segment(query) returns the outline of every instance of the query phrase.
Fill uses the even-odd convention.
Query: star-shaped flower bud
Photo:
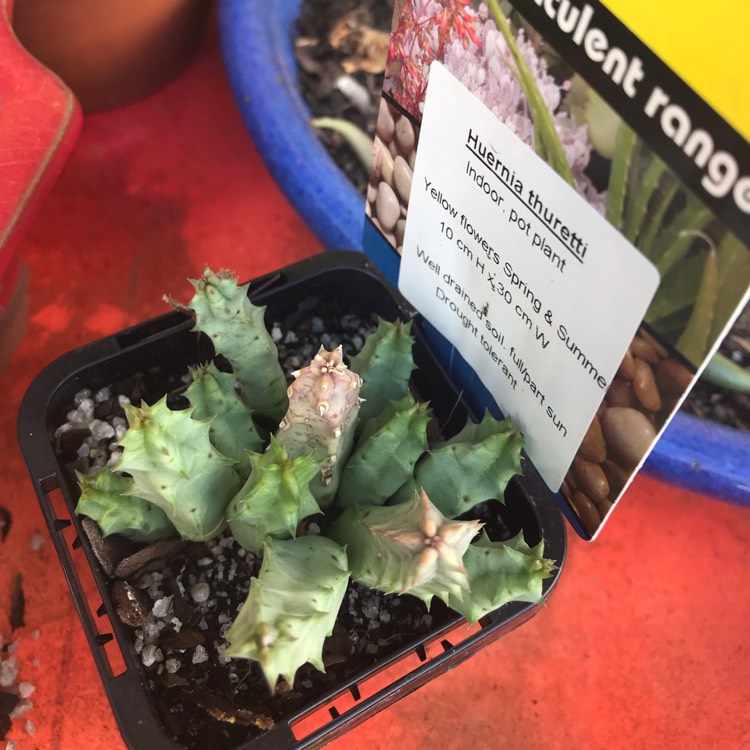
[[[334,525],[331,535],[339,544],[346,545],[354,579],[362,584],[390,593],[411,594],[423,600],[428,606],[434,595],[447,603],[451,596],[460,599],[463,591],[469,588],[467,573],[462,561],[464,553],[483,524],[478,521],[453,521],[448,519],[433,505],[425,492],[415,492],[410,501],[394,506],[358,508],[347,508]]]

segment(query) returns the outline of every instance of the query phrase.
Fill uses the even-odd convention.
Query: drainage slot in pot
[[[83,608],[87,617],[90,630],[103,656],[110,676],[115,677],[127,671],[125,660],[116,638],[114,638],[112,625],[102,602],[103,597],[98,586],[81,540],[71,519],[70,512],[56,477],[48,477],[41,485],[48,507],[54,516],[53,525],[54,532],[63,540],[66,554],[63,560],[66,574],[71,581],[79,611]],[[96,612],[98,620],[93,616],[92,612]]]
[[[296,739],[300,740],[325,726],[333,720],[345,715],[361,701],[372,698],[403,680],[431,660],[454,648],[463,641],[481,631],[486,624],[479,621],[470,626],[463,620],[447,632],[429,642],[417,644],[411,652],[359,682],[351,685],[347,691],[340,694],[327,703],[293,723],[291,727]]]

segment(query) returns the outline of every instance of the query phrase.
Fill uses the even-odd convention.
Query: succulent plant
[[[393,323],[381,320],[375,333],[368,337],[361,351],[351,359],[351,368],[363,378],[363,384],[361,394],[363,401],[360,418],[364,422],[380,414],[389,400],[397,401],[407,395],[410,376],[415,366],[412,355],[413,341],[410,322],[405,323],[399,322]]]
[[[209,427],[209,438],[219,451],[237,462],[235,469],[242,478],[248,478],[251,469],[249,451],[260,451],[264,443],[254,424],[251,411],[241,399],[235,387],[235,378],[233,374],[220,372],[213,362],[191,370],[191,382],[185,393],[193,408],[192,417],[198,420],[211,420]]]
[[[493,542],[483,532],[481,537],[469,546],[463,559],[467,571],[469,588],[461,597],[450,596],[448,603],[450,607],[464,616],[471,623],[511,601],[521,601],[535,603],[541,602],[543,581],[551,576],[555,567],[553,561],[543,558],[543,542],[532,548],[527,545],[521,533],[507,541]]]
[[[476,424],[468,420],[461,432],[431,449],[417,463],[412,480],[399,490],[396,500],[409,496],[418,488],[424,488],[432,501],[446,516],[453,518],[469,510],[477,504],[489,499],[502,499],[502,494],[510,478],[521,471],[521,454],[523,439],[519,430],[514,427],[510,419],[498,420],[487,411],[482,421]]]
[[[236,462],[220,453],[209,439],[210,420],[199,421],[192,418],[192,409],[174,411],[168,408],[165,397],[152,406],[144,404],[140,407],[125,405],[129,428],[119,443],[124,449],[122,458],[115,468],[131,475],[133,479],[133,494],[150,502],[162,509],[183,538],[196,541],[205,541],[218,535],[225,527],[225,509],[242,483],[233,468]]]
[[[174,306],[192,311],[195,319],[195,329],[203,332],[211,339],[217,352],[224,356],[230,363],[237,381],[242,399],[254,411],[279,419],[286,408],[286,380],[279,362],[276,347],[265,326],[264,317],[265,308],[253,305],[248,298],[248,285],[238,285],[236,275],[226,269],[215,273],[207,267],[199,280],[190,280],[195,289],[195,295],[185,308],[180,305]]]
[[[433,505],[425,492],[415,492],[409,501],[396,506],[380,507],[358,507],[347,509],[336,521],[331,531],[331,537],[347,548],[352,574],[355,581],[387,593],[412,594],[429,605],[434,595],[448,603],[451,597],[460,599],[464,590],[469,588],[467,572],[462,563],[462,558],[473,538],[483,525],[477,521],[450,521]]]
[[[415,462],[427,449],[427,425],[430,418],[427,403],[418,403],[408,394],[401,401],[390,401],[378,417],[373,418],[366,423],[352,455],[343,470],[337,502],[342,508],[354,505],[382,505],[403,485],[411,478]]]
[[[322,648],[325,638],[330,635],[349,580],[348,558],[344,549],[325,537],[309,536],[287,541],[268,540],[265,545],[262,567],[257,578],[253,578],[247,600],[226,636],[229,645],[224,656],[252,659],[259,662],[270,688],[274,689],[280,676],[292,686],[297,668],[308,662],[323,672]]]
[[[261,554],[265,537],[282,538],[294,537],[299,522],[311,515],[321,512],[309,486],[313,478],[319,474],[322,461],[314,459],[310,452],[291,459],[284,447],[272,436],[270,445],[266,452],[249,454],[252,470],[247,481],[231,502],[227,510],[226,517],[231,533],[243,547],[256,554]]]
[[[225,656],[257,660],[272,690],[280,677],[291,684],[298,667],[307,662],[323,670],[322,646],[332,628],[351,573],[356,582],[388,592],[413,595],[429,605],[435,596],[473,621],[512,598],[537,602],[553,564],[542,557],[542,544],[530,549],[520,537],[501,543],[482,538],[472,544],[482,525],[478,520],[452,520],[488,498],[502,498],[506,483],[519,471],[522,436],[509,420],[500,421],[487,414],[478,425],[469,421],[457,435],[437,444],[428,444],[429,405],[415,400],[408,387],[414,366],[410,323],[382,321],[347,368],[341,347],[329,352],[322,346],[309,365],[295,372],[288,388],[280,370],[275,346],[263,327],[263,311],[247,300],[247,286],[238,286],[232,273],[206,270],[186,311],[196,316],[196,329],[208,334],[233,371],[214,362],[193,369],[186,394],[191,408],[174,412],[164,398],[153,405],[126,406],[129,428],[120,441],[124,454],[115,469],[93,478],[78,476],[83,493],[77,510],[99,521],[104,533],[120,533],[143,541],[177,531],[184,539],[209,540],[227,527],[241,545],[263,559],[259,575],[251,581],[249,595],[227,637]],[[254,415],[278,415],[285,410],[275,434],[262,438],[254,424]],[[324,536],[299,534],[313,516]]]
[[[76,513],[87,516],[97,522],[104,536],[119,534],[135,542],[150,542],[163,538],[176,535],[176,530],[163,511],[154,504],[134,495],[134,482],[132,477],[125,477],[108,470],[104,469],[92,476],[78,472],[76,474],[81,490],[81,495],[76,508]]]

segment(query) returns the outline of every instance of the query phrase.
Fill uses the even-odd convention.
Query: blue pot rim
[[[295,24],[302,0],[219,0],[219,31],[225,66],[237,106],[259,152],[283,192],[308,225],[327,248],[361,249],[364,223],[364,200],[322,146],[309,122],[310,113],[299,92],[294,53]],[[750,434],[679,412],[664,431],[644,465],[644,472],[676,485],[750,507]]]
[[[302,0],[220,0],[218,7],[219,34],[225,66],[237,106],[260,154],[282,191],[315,234],[328,249],[361,249],[365,215],[365,201],[322,146],[310,124],[311,115],[299,92],[293,44],[296,20]]]

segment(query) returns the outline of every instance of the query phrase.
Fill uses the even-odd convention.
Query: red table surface
[[[15,724],[10,735],[23,750],[118,750],[122,744],[16,443],[16,413],[24,391],[43,366],[70,349],[165,311],[162,294],[189,297],[185,278],[198,276],[205,264],[229,267],[247,279],[323,250],[275,187],[244,129],[227,87],[215,38],[212,34],[196,61],[177,81],[147,100],[119,110],[87,117],[77,146],[18,250],[30,269],[30,319],[26,336],[0,381],[5,400],[0,416],[1,504],[14,512],[13,526],[0,551],[0,633],[5,641],[18,640],[19,680],[34,683],[33,709]],[[567,567],[549,603],[535,619],[332,744],[332,748],[491,748],[560,750],[668,748],[741,750],[750,747],[750,606],[746,574],[750,541],[750,511],[639,477],[596,543],[588,545],[571,534]],[[22,571],[26,601],[25,626],[11,633],[9,619],[11,581],[15,571]],[[39,552],[29,546],[35,533],[47,540]],[[34,722],[35,735],[25,733],[25,720]]]

